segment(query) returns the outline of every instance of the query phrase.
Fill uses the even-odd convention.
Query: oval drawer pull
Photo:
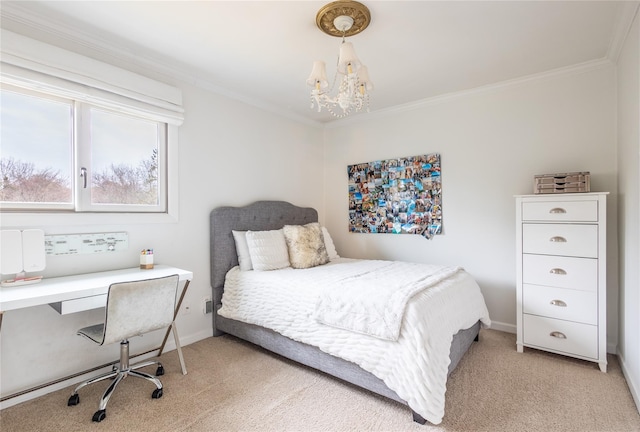
[[[552,305],[560,307],[567,307],[567,303],[561,300],[554,299],[556,300],[553,300],[549,303]]]
[[[553,208],[548,212],[551,214],[565,214],[566,212],[566,210],[562,208],[556,207],[557,208]]]
[[[550,336],[553,337],[560,339],[565,339],[567,338],[566,335],[561,332],[557,331],[554,331],[550,333]]]
[[[555,275],[566,275],[567,273],[564,269],[558,268],[553,268],[548,272]]]
[[[559,242],[559,243],[563,242],[567,242],[567,241],[564,237],[558,236],[554,236],[549,239],[550,242]]]

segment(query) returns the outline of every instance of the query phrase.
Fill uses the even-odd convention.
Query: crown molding
[[[72,26],[65,25],[41,14],[36,13],[17,2],[3,2],[0,8],[0,18],[3,28],[37,40],[51,42],[55,45],[101,61],[104,61],[131,71],[172,84],[176,81],[182,82],[243,103],[294,121],[318,128],[324,127],[324,123],[301,116],[292,112],[280,109],[264,102],[230,90],[202,77],[185,67],[181,67],[167,60],[154,57],[148,53],[135,52],[135,54],[121,48],[114,43],[101,38],[95,34],[86,32]],[[124,42],[122,46],[128,45]]]
[[[358,123],[362,123],[387,117],[436,105],[458,99],[472,97],[476,95],[496,92],[506,89],[518,87],[534,82],[546,81],[567,76],[576,75],[614,66],[613,62],[606,57],[601,59],[591,61],[512,79],[473,88],[445,94],[417,101],[395,106],[387,109],[377,110],[368,114],[355,116],[336,120],[323,126],[327,129],[337,128]]]
[[[607,58],[610,59],[613,63],[617,63],[618,59],[635,18],[640,8],[640,2],[636,1],[627,1],[622,3],[617,17],[613,36],[607,51]]]

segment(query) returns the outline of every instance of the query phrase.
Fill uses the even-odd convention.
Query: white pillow
[[[239,265],[241,271],[248,271],[253,269],[253,267],[249,250],[246,237],[246,231],[236,231],[234,230],[232,231],[236,247]]]
[[[339,258],[340,258],[336,250],[335,246],[331,237],[326,227],[322,227],[323,236],[326,250],[329,257],[329,260],[333,260]]]
[[[246,231],[246,238],[253,269],[259,271],[273,270],[290,267],[288,250],[283,230],[278,230],[264,231]]]

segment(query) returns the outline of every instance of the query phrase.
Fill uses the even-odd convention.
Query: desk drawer
[[[523,283],[528,284],[542,285],[580,290],[585,291],[596,292],[598,285],[598,260],[591,258],[585,258],[545,255],[523,254],[522,259]]]
[[[104,307],[105,307],[107,299],[107,294],[102,294],[100,295],[92,296],[58,302],[49,304],[49,305],[62,315],[67,314]]]
[[[523,312],[529,314],[595,325],[597,324],[598,308],[597,296],[595,292],[589,292],[535,285],[531,285],[523,284]]]
[[[531,346],[584,357],[592,359],[598,359],[598,341],[597,326],[529,315],[525,314],[523,318],[524,343]],[[562,337],[555,337],[551,334],[555,334]]]
[[[525,202],[522,205],[522,220],[527,221],[557,221],[561,222],[565,221],[570,222],[598,222],[598,203],[594,200],[588,201],[547,201]]]
[[[536,254],[568,256],[594,258],[598,258],[598,225],[592,225],[546,224],[536,224],[526,223],[522,225],[522,241],[523,253]]]

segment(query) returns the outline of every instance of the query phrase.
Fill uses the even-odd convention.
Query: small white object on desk
[[[2,281],[2,286],[11,286],[26,285],[36,283],[42,281],[42,276],[27,277],[25,273],[30,272],[40,271],[44,269],[46,265],[44,231],[37,229],[31,229],[27,230],[4,230],[0,231],[0,274],[12,274],[17,275],[12,279]]]

